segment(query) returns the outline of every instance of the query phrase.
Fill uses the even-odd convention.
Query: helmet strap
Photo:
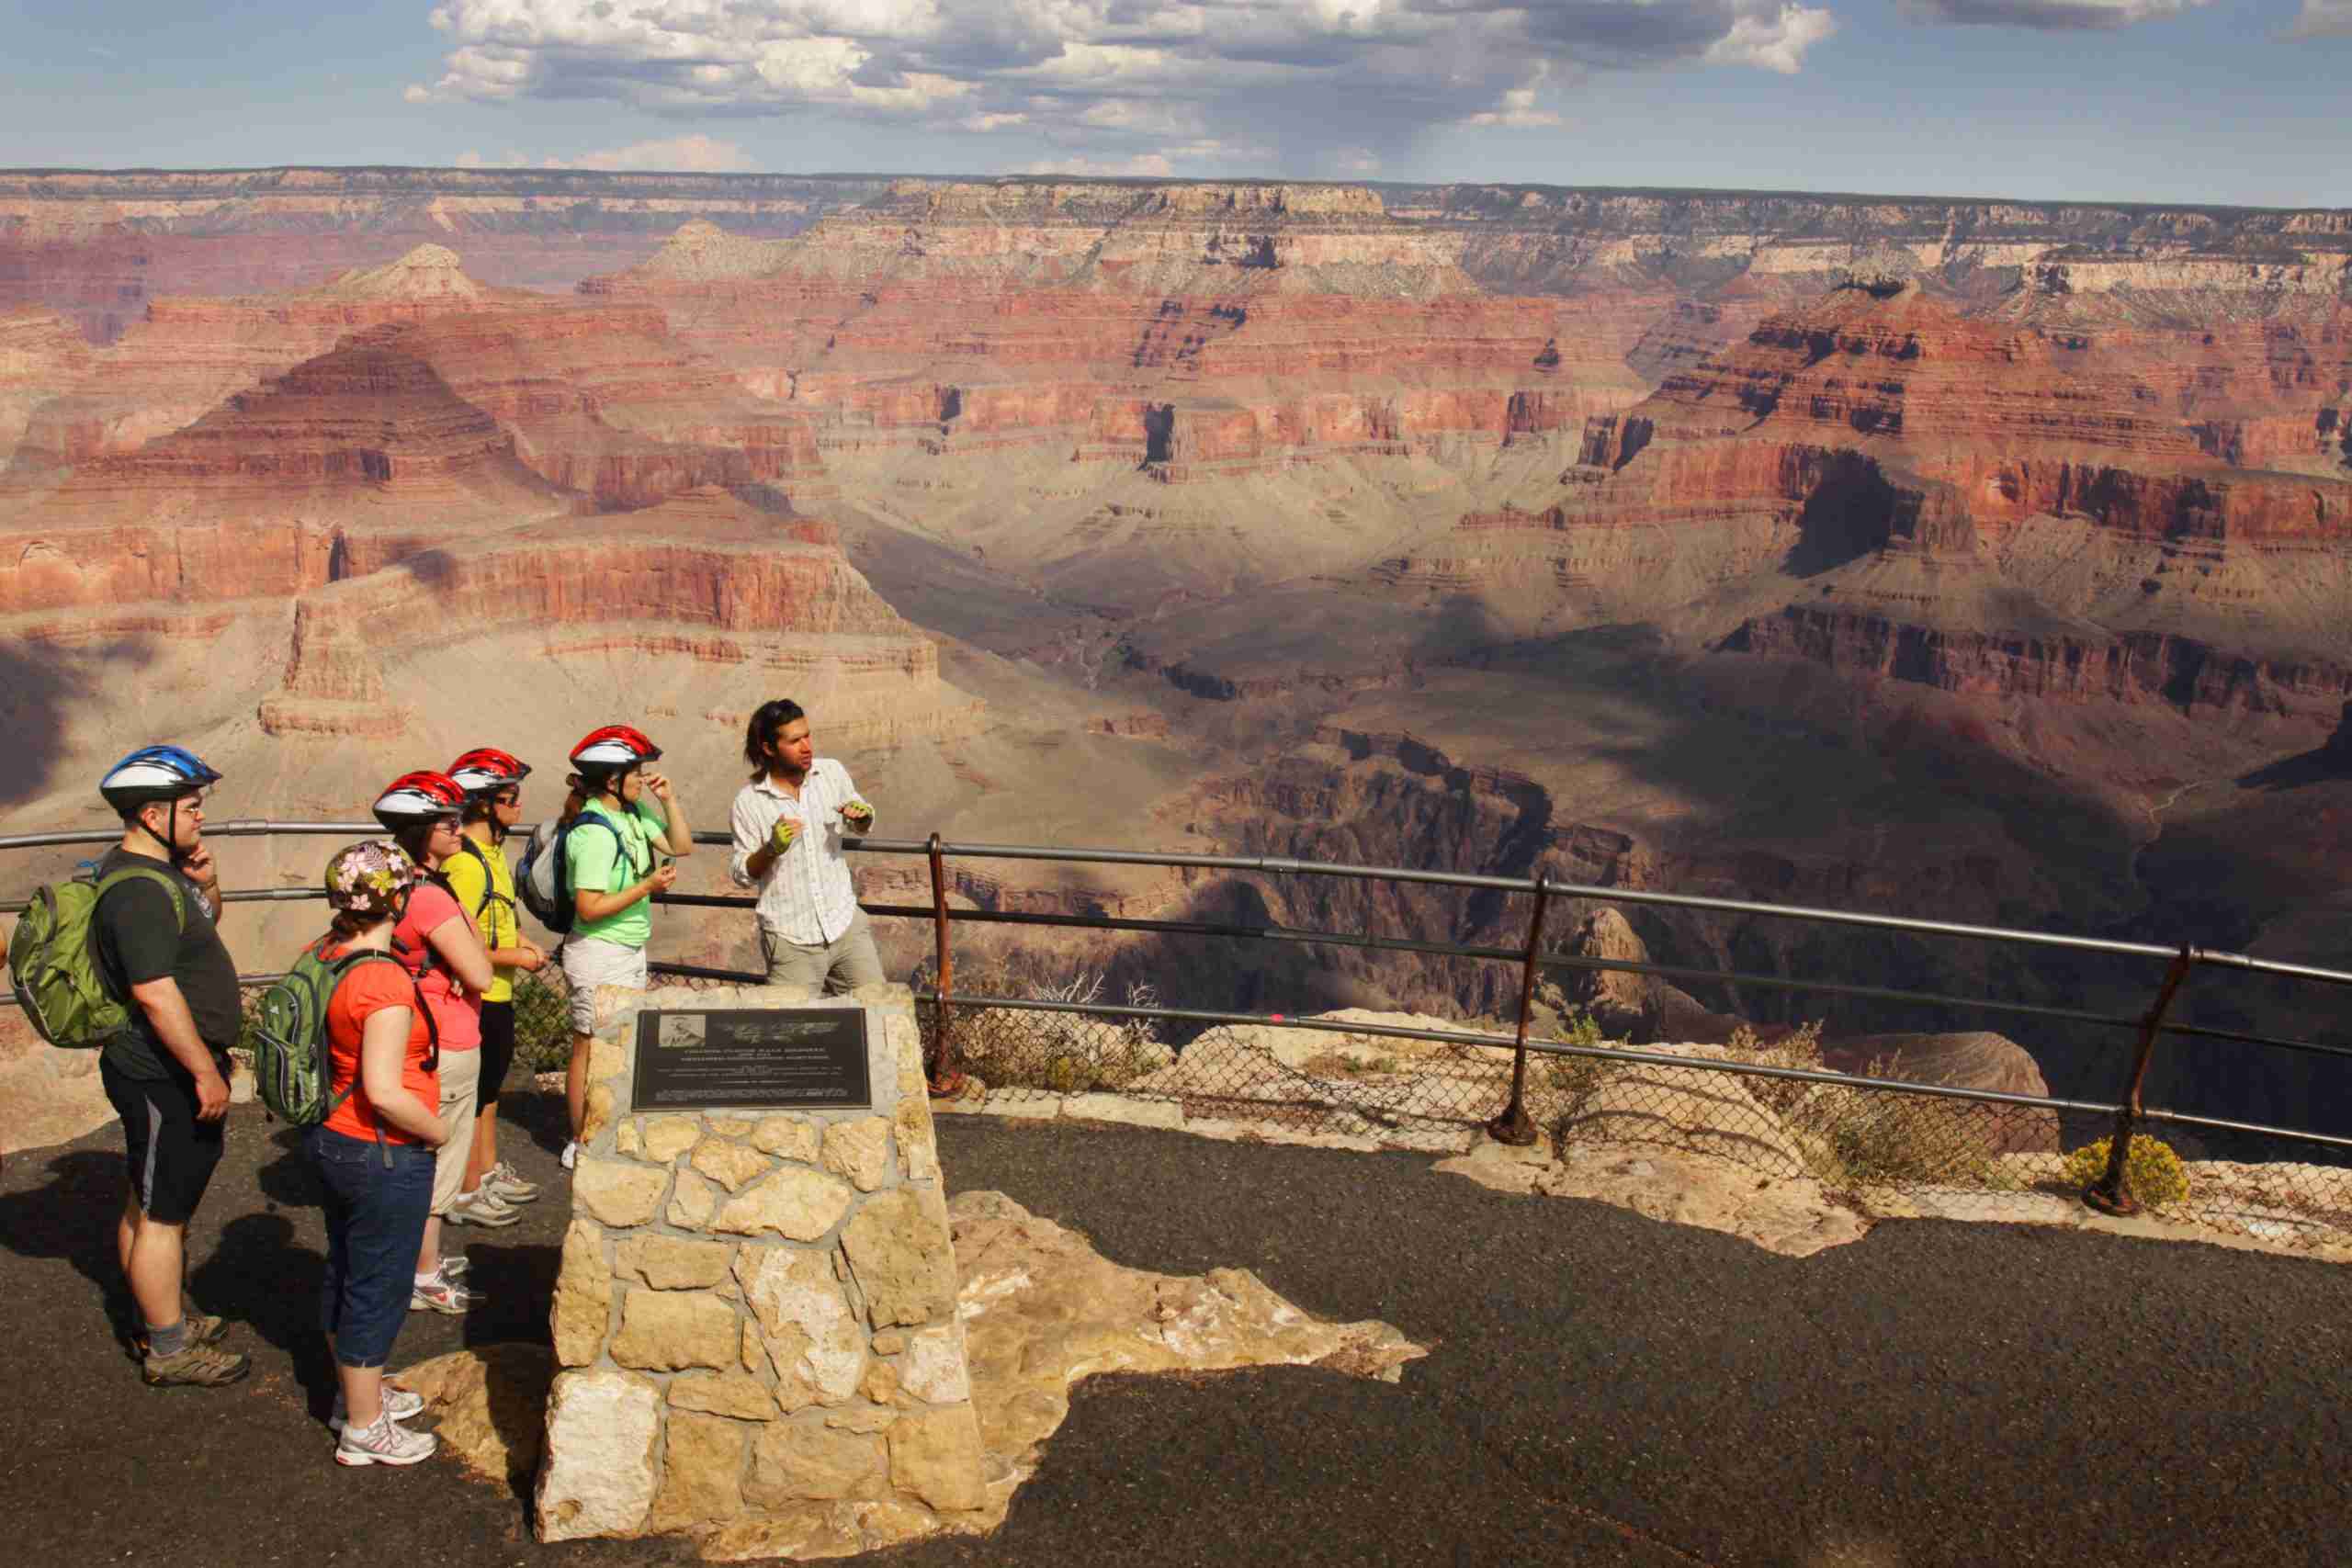
[[[169,803],[169,818],[166,833],[159,834],[145,822],[144,811],[153,802],[142,803],[133,818],[137,827],[164,850],[166,862],[176,868],[181,864],[185,857],[176,844],[176,815],[179,796],[173,796]]]

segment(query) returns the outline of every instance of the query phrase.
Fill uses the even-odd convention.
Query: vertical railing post
[[[934,1047],[926,1065],[929,1091],[935,1098],[952,1097],[961,1092],[968,1080],[956,1068],[949,998],[953,977],[942,835],[935,831],[929,836],[927,847],[935,932],[935,984]]]
[[[1521,992],[1519,1004],[1510,1100],[1499,1116],[1486,1123],[1485,1132],[1497,1142],[1523,1147],[1535,1143],[1537,1133],[1524,1105],[1528,1038],[1549,894],[1544,877],[1540,871],[1532,878],[1533,905],[1523,958]]]
[[[2132,1132],[2143,1111],[2143,1088],[2154,1046],[2169,1008],[2195,963],[2195,949],[2185,944],[2170,964],[2154,1001],[2143,1019],[2131,1077],[2120,1104],[2106,1168],[2081,1196],[2086,1206],[2104,1213],[2121,1216],[2138,1213],[2139,1204],[2123,1188]]]

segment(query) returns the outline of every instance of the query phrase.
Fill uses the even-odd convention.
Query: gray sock
[[[146,1325],[150,1356],[158,1359],[169,1358],[184,1351],[188,1347],[187,1320],[184,1317],[168,1325]]]

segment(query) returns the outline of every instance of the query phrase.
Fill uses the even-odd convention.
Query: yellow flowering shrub
[[[2123,1188],[2125,1193],[2144,1207],[2180,1202],[2188,1196],[2189,1185],[2185,1165],[2173,1149],[2161,1140],[2143,1134],[2132,1135],[2125,1164]],[[2066,1184],[2086,1189],[2098,1180],[2107,1168],[2112,1141],[2104,1137],[2068,1155],[2064,1168]]]

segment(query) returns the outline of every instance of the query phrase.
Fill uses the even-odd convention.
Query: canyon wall
[[[542,759],[604,717],[641,717],[704,792],[728,784],[744,716],[765,694],[799,694],[920,833],[1227,848],[2108,929],[2192,912],[2150,845],[2184,790],[2212,790],[2216,842],[2274,768],[2316,746],[2352,690],[2352,220],[2343,214],[1526,186],[593,175],[525,171],[274,171],[212,175],[0,175],[0,607],[26,697],[88,688],[107,722],[63,727],[0,791],[27,810],[87,810],[72,778],[158,690],[272,810],[345,815],[392,768],[481,743],[484,712]],[[1514,906],[1291,878],[1238,882],[969,865],[956,894],[982,908],[1203,914],[1511,944]],[[1512,1001],[1507,965],[1127,943],[1119,977],[1182,979],[1212,1006],[1268,999],[1492,1011]],[[2089,982],[1840,936],[1644,915],[1640,935],[1672,962],[2095,1000]],[[2277,868],[2233,886],[2227,918],[2256,931],[2292,904]],[[1779,993],[1716,987],[1708,1006],[1789,1017]],[[1850,1009],[1839,1026],[1900,1029],[1916,1021]],[[902,867],[875,867],[871,888],[916,891]],[[2290,812],[2265,833],[2317,844]]]

